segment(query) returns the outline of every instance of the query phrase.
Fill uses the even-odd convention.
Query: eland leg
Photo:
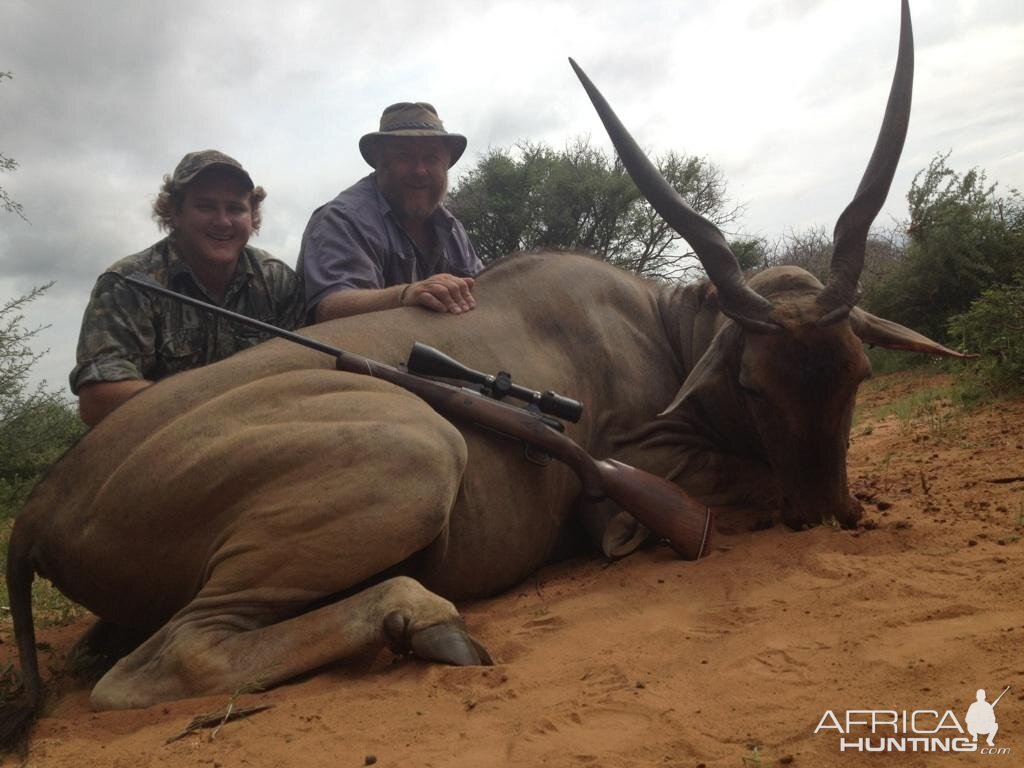
[[[76,643],[69,654],[67,662],[67,669],[81,680],[94,684],[119,660],[137,648],[151,634],[144,630],[128,627],[122,627],[103,620],[99,618]]]
[[[462,621],[454,605],[407,577],[396,577],[371,587],[347,599],[273,624],[269,606],[253,605],[245,595],[216,598],[200,597],[133,653],[121,660],[94,687],[90,702],[98,710],[145,707],[163,701],[237,690],[247,685],[272,686],[319,667],[389,645],[397,650],[409,649],[429,660],[462,665],[490,663],[486,653],[462,630]]]

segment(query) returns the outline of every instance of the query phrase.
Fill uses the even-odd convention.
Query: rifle
[[[445,416],[461,419],[522,441],[569,466],[579,478],[586,498],[591,501],[610,499],[670,545],[684,559],[696,560],[709,552],[713,515],[711,510],[686,494],[676,485],[665,479],[613,459],[597,460],[569,437],[551,425],[551,418],[530,410],[508,405],[474,390],[423,377],[343,350],[310,338],[173,291],[147,280],[125,275],[124,280],[139,287],[212,312],[334,357],[337,370],[382,379],[412,392]],[[546,392],[558,401],[575,402]]]

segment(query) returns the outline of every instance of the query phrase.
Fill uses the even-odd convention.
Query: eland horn
[[[834,233],[834,244],[828,282],[817,301],[831,321],[847,315],[857,300],[857,284],[863,267],[869,228],[883,205],[889,191],[907,134],[912,96],[914,57],[912,28],[908,1],[903,0],[898,58],[882,125],[870,160],[853,199],[838,218]]]
[[[747,286],[737,259],[730,249],[722,233],[713,223],[693,210],[670,185],[633,139],[599,91],[571,57],[570,63],[588,94],[625,167],[641,192],[665,221],[690,244],[717,290],[722,312],[749,330],[761,333],[777,333],[782,329],[769,318],[773,304]]]

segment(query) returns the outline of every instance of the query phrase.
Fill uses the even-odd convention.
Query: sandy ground
[[[273,705],[268,711],[165,744],[196,716],[225,706],[227,696],[184,701],[143,711],[91,713],[86,690],[64,676],[34,732],[26,761],[29,766],[397,766],[814,766],[1024,766],[1024,401],[1005,402],[967,413],[943,408],[911,418],[883,414],[883,406],[945,379],[904,374],[872,380],[861,394],[850,459],[851,488],[866,504],[865,526],[855,532],[821,528],[798,534],[779,526],[755,532],[737,515],[722,515],[713,555],[698,564],[680,562],[665,548],[650,549],[609,565],[594,557],[553,565],[502,597],[463,606],[468,625],[499,662],[494,668],[445,668],[382,654],[355,667],[333,669],[269,692],[239,696],[236,706]],[[961,723],[978,687],[993,697],[1009,685],[996,710],[1000,728],[995,744],[1009,754],[841,753],[835,729],[813,734],[827,709],[842,720],[847,710],[952,710]],[[43,668],[50,678],[87,622],[84,618],[71,625],[41,630]],[[1,629],[0,662],[13,657],[9,620]],[[934,727],[935,717],[923,716],[923,727]]]

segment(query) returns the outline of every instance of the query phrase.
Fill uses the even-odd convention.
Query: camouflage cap
[[[467,145],[467,138],[459,134],[449,133],[445,130],[434,106],[424,102],[401,102],[387,107],[381,115],[379,131],[366,134],[359,141],[360,153],[371,167],[375,167],[371,150],[375,141],[392,137],[440,137],[447,147],[450,155],[449,167],[453,166],[462,155]]]
[[[214,166],[224,167],[232,170],[243,179],[250,189],[255,186],[250,176],[238,161],[219,151],[213,149],[191,152],[185,155],[174,170],[172,180],[176,186],[183,186],[189,183],[200,173]]]

